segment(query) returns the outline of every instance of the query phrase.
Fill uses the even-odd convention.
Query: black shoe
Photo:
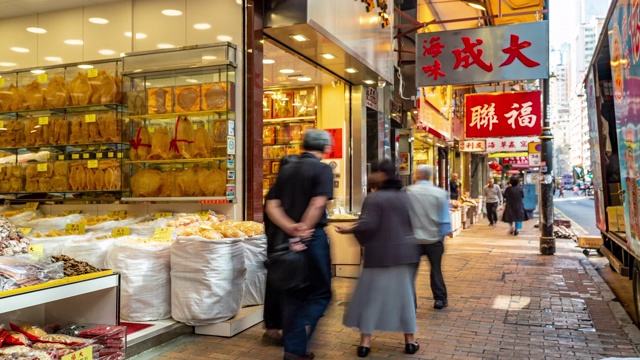
[[[515,230],[513,234],[516,236],[518,235],[518,230]]]
[[[411,344],[405,344],[405,353],[408,354],[414,354],[419,350],[420,346],[416,341],[415,343]]]
[[[303,357],[288,353],[285,352],[283,359],[286,360],[311,360],[315,358],[315,355],[311,352],[307,352],[305,356]]]
[[[357,349],[357,353],[358,357],[367,357],[370,352],[370,347],[360,346],[358,346]]]
[[[434,303],[434,309],[441,309],[448,306],[448,303],[446,301],[440,300],[436,300]]]

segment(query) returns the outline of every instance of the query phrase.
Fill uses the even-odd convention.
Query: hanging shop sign
[[[366,90],[366,96],[365,103],[366,107],[368,107],[375,110],[378,110],[378,92],[376,88],[374,87],[367,87]]]
[[[536,137],[506,137],[502,138],[486,138],[486,153],[511,152],[524,152],[527,156],[528,144],[533,141],[537,141],[539,139]]]
[[[505,165],[528,165],[528,158],[523,156],[520,156],[516,157],[508,157],[502,158],[502,164]]]
[[[548,43],[549,21],[539,21],[510,25],[485,27],[470,29],[438,32],[418,33],[416,43],[419,44],[416,53],[416,83],[417,87],[447,84],[465,84],[548,78],[548,66],[549,60]]]
[[[463,140],[459,141],[459,151],[462,152],[485,152],[486,150],[486,141],[483,139],[479,139],[477,140]]]
[[[399,161],[400,159],[399,168],[399,175],[410,175],[411,171],[410,154],[408,153],[399,153]]]
[[[541,91],[533,91],[529,92],[521,92],[478,94],[465,95],[465,138],[477,138],[511,136],[532,136],[541,134],[542,120]]]
[[[390,115],[391,118],[404,126],[403,121],[402,123],[403,118],[402,113],[402,103],[391,100],[390,105],[391,112]]]

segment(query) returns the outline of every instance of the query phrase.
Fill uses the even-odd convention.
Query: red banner
[[[542,120],[541,91],[526,92],[497,93],[483,94],[473,94],[465,96],[465,138],[507,137],[540,135],[541,131]]]

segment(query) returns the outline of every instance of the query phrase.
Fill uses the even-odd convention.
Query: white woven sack
[[[37,231],[41,233],[48,233],[52,229],[61,231],[66,229],[66,224],[75,224],[80,222],[85,216],[81,214],[70,214],[70,215],[58,217],[48,218],[40,218],[32,220],[28,220],[23,218],[16,220],[15,225],[21,227],[27,227],[32,229],[32,232]]]
[[[130,218],[119,220],[111,220],[107,221],[94,225],[86,225],[84,229],[88,232],[99,232],[110,233],[115,228],[128,227],[140,221],[141,221],[142,217]]]
[[[151,217],[147,217],[139,220],[139,222],[144,222],[144,224],[135,223],[129,226],[130,230],[130,234],[141,237],[149,238],[153,236],[156,229],[161,228],[167,227],[168,218],[160,218],[155,220]]]
[[[60,255],[64,253],[65,246],[69,242],[80,241],[84,241],[88,239],[88,235],[85,234],[81,235],[72,235],[56,237],[44,237],[38,238],[30,237],[31,244],[43,244],[43,254],[48,257],[56,255]]]
[[[114,243],[115,239],[109,238],[98,240],[93,239],[96,234],[88,234],[86,238],[66,242],[63,249],[62,253],[77,260],[84,261],[95,267],[102,269],[106,268],[105,263],[107,252]]]
[[[198,237],[180,237],[171,245],[171,311],[173,319],[191,325],[206,325],[224,321],[236,316],[241,307],[246,270],[244,262],[244,250],[241,239],[231,239],[209,240]]]
[[[264,299],[266,287],[266,281],[267,271],[264,265],[267,255],[267,239],[265,235],[258,235],[260,236],[251,237],[243,239],[242,243],[244,247],[245,266],[247,270],[246,279],[244,283],[244,291],[242,307],[264,304]]]

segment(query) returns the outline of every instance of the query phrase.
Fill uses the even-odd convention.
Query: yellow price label
[[[96,114],[86,114],[85,117],[85,122],[87,123],[96,122]]]
[[[59,154],[61,155],[58,155],[57,159],[60,160],[65,160],[65,155]]]
[[[108,158],[113,158],[114,156],[114,152],[108,152],[107,155]]]
[[[37,81],[40,83],[44,83],[48,82],[48,75],[45,73],[41,74],[40,73],[37,77]]]
[[[89,346],[74,352],[73,353],[62,356],[61,360],[93,360],[93,346]]]
[[[173,213],[171,212],[156,212],[154,216],[155,219],[161,218],[172,217],[173,215]]]
[[[29,253],[39,257],[44,255],[44,245],[42,244],[31,244],[28,249]]]
[[[103,158],[103,153],[99,152],[97,153],[96,154],[96,158],[100,159]]]
[[[204,220],[208,219],[209,215],[209,211],[200,211],[196,213],[196,214]]]
[[[41,125],[48,125],[49,123],[49,117],[47,116],[40,116],[42,117],[38,117],[38,124]]]
[[[80,234],[85,234],[85,224],[83,223],[79,224],[66,224],[65,229],[68,233],[69,232]]]
[[[4,121],[0,121],[0,128],[4,128]]]
[[[118,237],[129,236],[130,234],[130,228],[114,228],[112,231],[112,236],[116,238]]]
[[[157,228],[154,233],[153,238],[152,236],[153,240],[162,241],[168,241],[171,239],[174,228],[175,227],[166,227],[164,228]]]
[[[98,160],[88,160],[87,163],[87,168],[93,169],[94,168],[98,168]]]
[[[118,153],[117,151],[117,158],[120,159],[123,157],[123,153],[119,151]]]
[[[82,156],[83,159],[88,159],[90,158],[90,154],[88,153],[83,153]]]
[[[89,69],[87,72],[87,77],[91,78],[93,77],[97,77],[98,75],[98,69]]]
[[[19,227],[18,230],[20,230],[24,235],[28,235],[31,232],[32,228],[24,227]]]
[[[76,153],[75,153],[73,154],[72,155],[72,159],[76,160],[80,158],[80,155]]]
[[[4,78],[0,78],[0,86],[4,86],[5,84],[5,80]]]
[[[119,210],[115,211],[109,211],[108,213],[108,217],[115,218],[122,218],[126,216],[126,210]]]
[[[48,168],[47,163],[40,163],[38,164],[37,165],[37,171],[40,172],[46,172]]]
[[[67,210],[69,211],[64,211],[63,214],[68,215],[77,214],[81,214],[82,212],[82,210]]]
[[[24,210],[27,211],[33,211],[37,210],[39,203],[37,202],[27,202],[25,205]]]

